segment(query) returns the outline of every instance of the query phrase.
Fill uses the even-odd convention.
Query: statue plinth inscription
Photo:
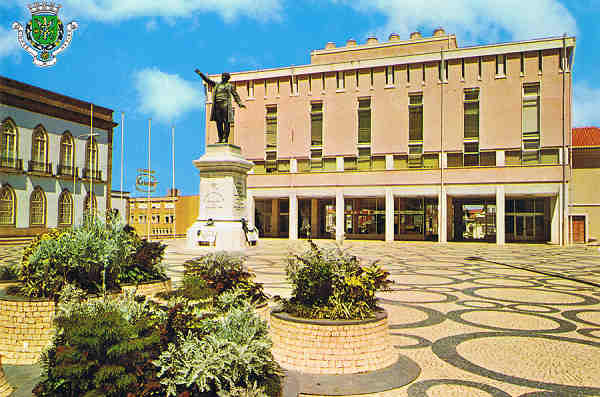
[[[241,150],[238,146],[227,144],[212,144],[207,146],[206,154],[193,162],[200,174],[200,193],[199,212],[197,220],[187,231],[187,247],[191,249],[197,248],[202,245],[207,245],[219,250],[240,251],[245,249],[247,241],[242,224],[242,218],[248,219],[247,208],[247,172],[253,167],[253,163],[245,159],[241,154]]]

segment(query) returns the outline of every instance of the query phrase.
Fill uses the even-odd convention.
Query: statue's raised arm
[[[216,82],[212,80],[202,73],[199,69],[195,69],[195,71],[207,84],[211,86],[215,86],[216,84]]]

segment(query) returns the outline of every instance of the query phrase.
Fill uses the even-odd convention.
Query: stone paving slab
[[[393,345],[398,352],[418,364],[421,372],[413,382],[394,390],[369,394],[372,397],[475,396],[549,397],[562,396],[600,396],[600,288],[572,280],[578,279],[600,284],[600,254],[597,247],[576,246],[565,248],[541,244],[508,244],[502,248],[493,244],[359,241],[344,241],[343,246],[366,262],[376,259],[391,274],[396,283],[389,291],[378,294],[382,306],[388,311]],[[307,242],[263,238],[258,246],[247,249],[248,263],[269,294],[288,295],[291,290],[285,279],[286,254],[308,248]],[[171,275],[177,280],[182,274],[182,262],[196,255],[182,252],[183,240],[169,242],[166,260]],[[0,262],[10,256],[5,247],[0,247]],[[567,279],[537,273],[536,270],[571,277]],[[331,240],[316,240],[317,245],[334,246]],[[19,255],[19,250],[11,250],[12,254]],[[467,260],[477,256],[482,260]],[[519,270],[505,265],[519,266]]]

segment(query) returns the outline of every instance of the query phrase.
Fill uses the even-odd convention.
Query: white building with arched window
[[[113,122],[113,110],[32,86],[0,76],[0,237],[22,237],[35,235],[49,228],[67,227],[81,223],[86,208],[103,212],[111,208],[110,202],[112,163],[112,139],[113,129],[117,124]]]

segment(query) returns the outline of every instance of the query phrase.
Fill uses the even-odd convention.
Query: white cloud
[[[247,16],[259,20],[278,19],[282,10],[281,0],[148,0],[62,0],[63,8],[76,18],[80,17],[103,21],[116,21],[139,17],[190,17],[199,12],[213,12],[219,14],[225,21],[229,22],[240,16]]]
[[[155,68],[147,68],[135,73],[134,80],[139,102],[138,111],[149,114],[153,118],[163,122],[174,122],[181,116],[186,113],[197,109],[202,110],[204,106],[204,91],[201,83],[191,82],[185,80],[175,74],[167,74]]]
[[[387,39],[387,33],[396,32],[406,39],[410,32],[420,29],[430,30],[422,32],[423,36],[429,36],[434,28],[442,26],[448,33],[456,33],[459,43],[493,42],[498,40],[501,33],[508,34],[512,40],[522,40],[540,37],[557,36],[564,34],[577,35],[577,28],[575,19],[564,5],[557,0],[451,0],[431,0],[425,1],[403,0],[331,0],[332,2],[347,4],[362,12],[380,12],[388,18],[385,26],[376,28],[380,38]]]
[[[0,58],[7,56],[13,55],[17,55],[20,48],[17,38],[17,32],[13,30],[9,29],[5,29],[0,25]]]
[[[574,85],[573,100],[573,127],[600,125],[600,88],[590,86],[584,82],[582,83],[577,83]]]

